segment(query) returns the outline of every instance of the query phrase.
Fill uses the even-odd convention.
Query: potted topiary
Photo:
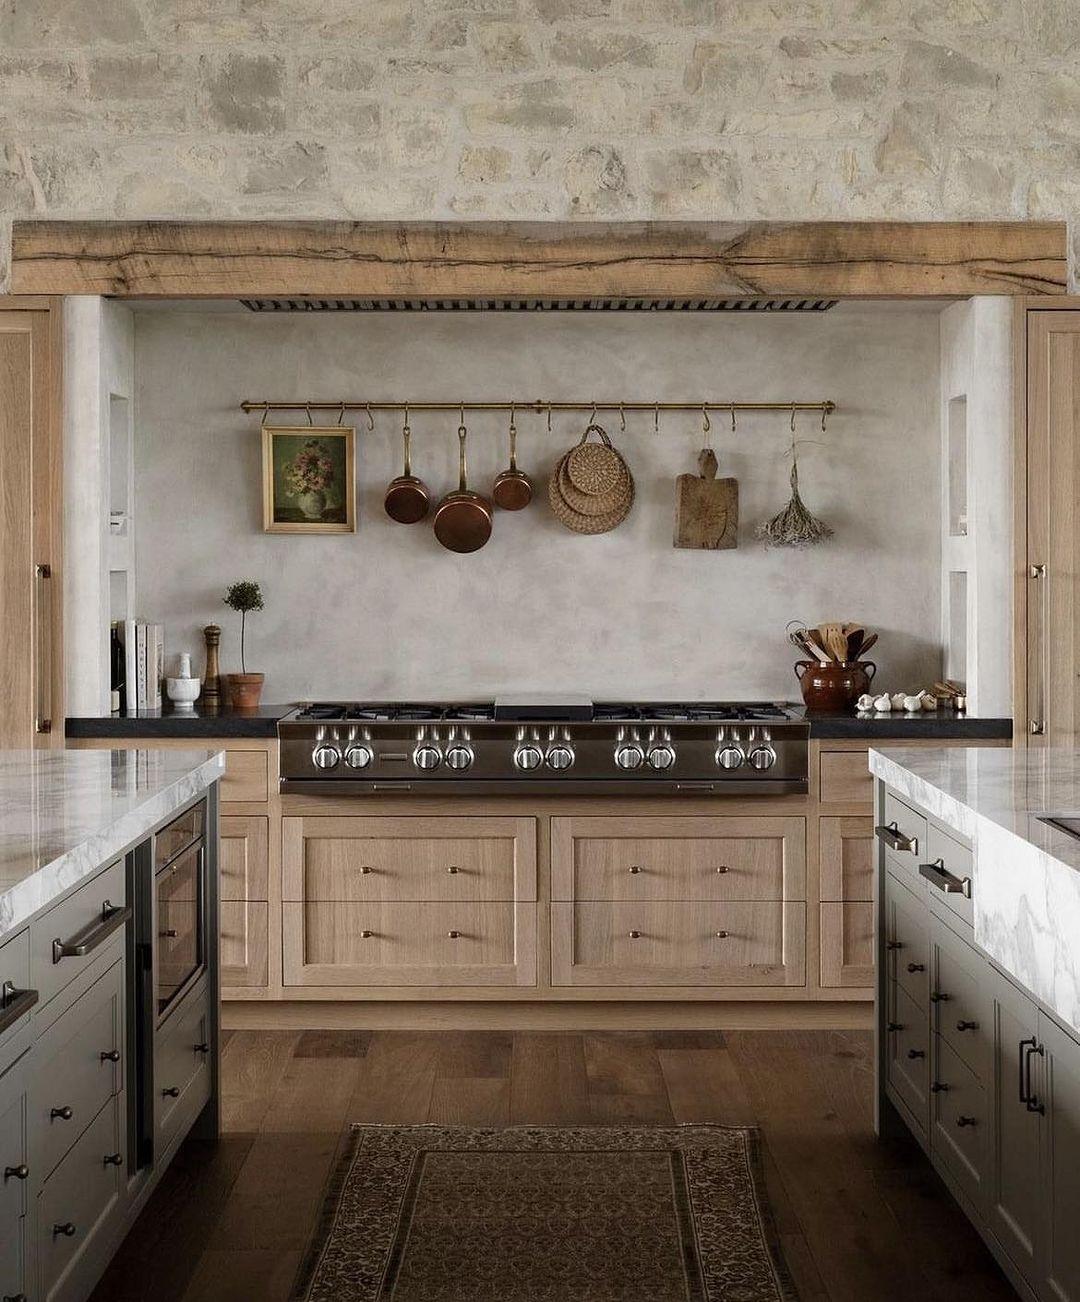
[[[231,704],[235,709],[254,709],[259,705],[264,679],[264,673],[247,673],[245,651],[246,617],[247,613],[264,609],[264,602],[259,583],[248,580],[241,580],[230,585],[224,597],[224,604],[241,614],[241,658],[242,672],[229,674],[228,679]]]

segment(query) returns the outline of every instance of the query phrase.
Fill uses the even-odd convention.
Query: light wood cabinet
[[[874,899],[874,827],[872,817],[853,817],[822,816],[819,821],[820,883],[819,888],[821,901],[864,902]]]
[[[62,581],[61,301],[39,300],[34,308],[0,296],[0,492],[0,700],[0,748],[18,748],[63,745]]]
[[[873,778],[868,769],[867,748],[829,750],[823,742],[819,760],[819,775],[818,798],[822,805],[870,805],[873,799]]]
[[[874,907],[872,902],[825,902],[820,904],[820,983],[823,988],[865,988],[872,985],[874,972]]]

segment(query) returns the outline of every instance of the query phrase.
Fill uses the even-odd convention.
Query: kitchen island
[[[877,1096],[879,1131],[908,1130],[922,1146],[1024,1299],[1080,1298],[1080,1252],[1073,1223],[1080,1200],[1080,842],[1068,826],[1080,823],[1080,761],[1072,750],[898,749],[870,752],[870,767],[876,779],[877,889]]]
[[[0,1170],[0,1296],[77,1302],[86,1297],[183,1140],[193,1128],[212,1138],[218,1129],[217,784],[224,770],[223,756],[200,750],[26,751],[0,753]]]

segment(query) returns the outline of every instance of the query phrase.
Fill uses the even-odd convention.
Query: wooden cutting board
[[[700,549],[731,549],[737,547],[738,507],[738,481],[734,478],[716,478],[718,463],[712,449],[704,448],[698,458],[699,474],[680,474],[676,480],[676,501],[674,543],[675,548]]]

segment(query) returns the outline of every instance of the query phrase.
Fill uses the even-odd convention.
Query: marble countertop
[[[203,792],[224,773],[224,754],[200,750],[77,750],[0,751],[0,941],[165,818]]]
[[[1047,816],[1080,818],[1080,751],[1047,749],[890,749],[886,752],[870,751],[869,764],[875,776],[943,823],[971,840],[974,857],[974,940],[994,961],[1076,1031],[1080,1031],[1080,839],[1042,820]]]

